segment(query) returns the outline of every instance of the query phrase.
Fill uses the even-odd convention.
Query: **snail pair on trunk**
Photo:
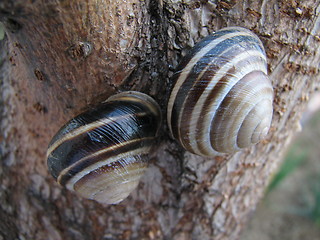
[[[273,89],[267,74],[267,68],[266,55],[262,44],[258,37],[247,29],[236,27],[222,29],[200,41],[181,61],[172,77],[174,84],[169,100],[167,110],[167,122],[172,136],[188,151],[201,156],[214,156],[218,153],[231,153],[247,147],[258,142],[266,136],[270,127],[272,116]],[[131,91],[114,95],[95,109],[82,113],[70,121],[58,131],[49,145],[47,154],[49,171],[60,184],[86,198],[93,199],[99,202],[111,204],[118,203],[129,195],[136,187],[147,166],[148,160],[147,156],[161,125],[161,111],[157,103],[150,97],[142,93]]]

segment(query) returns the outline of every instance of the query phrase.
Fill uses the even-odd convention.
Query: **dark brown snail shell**
[[[173,137],[187,150],[195,154],[206,156],[214,156],[220,153],[231,153],[250,146],[258,142],[266,136],[270,127],[273,113],[273,89],[267,74],[267,64],[265,50],[259,38],[249,30],[238,27],[230,27],[222,29],[207,37],[194,46],[189,53],[181,61],[172,77],[174,84],[168,104],[167,115],[168,125]]]
[[[96,108],[83,113],[75,117],[63,126],[53,138],[48,148],[47,155],[47,161],[49,170],[58,183],[86,198],[95,200],[102,203],[112,204],[120,202],[130,194],[136,187],[148,164],[148,154],[159,129],[161,121],[161,113],[158,104],[150,97],[142,93],[131,91],[121,93],[113,96]]]

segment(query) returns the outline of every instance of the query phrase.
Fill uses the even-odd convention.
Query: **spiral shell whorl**
[[[206,156],[214,156],[219,152],[230,153],[249,146],[261,140],[267,133],[271,123],[272,115],[273,89],[267,75],[266,55],[262,44],[258,37],[248,30],[237,27],[223,29],[204,39],[193,47],[190,53],[183,58],[172,78],[175,84],[171,93],[168,105],[168,124],[173,137],[177,139],[185,149],[196,154]]]
[[[57,179],[58,183],[86,198],[95,200],[102,203],[112,204],[117,203],[127,197],[138,184],[141,177],[146,169],[148,162],[147,154],[148,154],[159,129],[161,120],[161,113],[158,105],[152,98],[144,94],[132,91],[118,94],[113,96],[96,108],[81,114],[74,118],[58,131],[49,145],[47,155],[49,171]]]

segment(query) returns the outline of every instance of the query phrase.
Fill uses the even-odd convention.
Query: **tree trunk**
[[[271,177],[277,168],[288,144],[299,127],[301,113],[312,93],[319,89],[320,37],[320,0],[222,1],[179,1],[131,0],[43,1],[1,0],[0,5],[0,18],[6,29],[6,38],[1,42],[0,71],[1,88],[0,183],[0,239],[218,239],[236,239],[262,195]],[[273,123],[267,139],[255,146],[237,153],[211,158],[199,157],[186,152],[169,136],[165,121],[158,142],[151,154],[149,167],[139,186],[129,197],[119,204],[109,206],[83,199],[59,186],[47,171],[45,156],[47,146],[52,136],[65,122],[84,110],[104,100],[115,93],[130,89],[147,93],[159,101],[164,117],[171,85],[170,76],[181,56],[203,37],[225,26],[241,26],[253,30],[264,43],[267,53],[270,76],[275,92]]]

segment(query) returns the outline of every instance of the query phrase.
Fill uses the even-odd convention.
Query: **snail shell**
[[[236,27],[231,27],[222,29],[207,37],[197,44],[193,48],[181,61],[172,77],[172,81],[175,83],[169,99],[167,113],[168,126],[174,138],[178,140],[185,149],[195,154],[206,156],[214,156],[220,153],[231,153],[247,147],[258,142],[266,136],[270,127],[273,111],[273,89],[267,74],[267,67],[266,56],[263,45],[257,36],[247,29]]]
[[[64,125],[52,139],[47,152],[47,161],[49,170],[58,183],[86,198],[95,200],[102,203],[113,204],[120,202],[130,194],[137,186],[141,177],[147,168],[148,159],[147,155],[151,147],[159,129],[161,121],[161,113],[158,104],[150,97],[142,93],[130,91],[132,92],[124,92],[113,96],[96,108],[83,113],[77,116]]]

